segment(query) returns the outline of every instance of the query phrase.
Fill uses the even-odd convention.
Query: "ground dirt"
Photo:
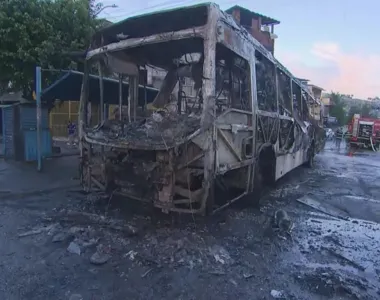
[[[46,160],[43,173],[37,173],[35,166],[0,161],[0,299],[232,299],[380,299],[380,225],[380,157],[377,153],[362,152],[349,156],[344,148],[338,151],[327,143],[326,149],[316,157],[316,166],[313,170],[301,167],[287,175],[266,195],[261,208],[248,207],[239,203],[215,216],[205,219],[193,216],[167,216],[153,212],[147,207],[99,194],[83,194],[77,181],[77,156]],[[286,210],[295,223],[291,236],[281,235],[272,229],[271,218],[275,210],[280,208]],[[297,201],[304,197],[308,197],[330,208],[334,216],[330,216]]]

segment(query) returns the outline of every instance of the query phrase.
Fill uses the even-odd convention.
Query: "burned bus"
[[[321,126],[322,118],[314,110],[320,106],[307,89],[256,40],[230,16],[211,3],[165,11],[130,18],[106,28],[94,35],[86,57],[85,70],[80,101],[79,128],[81,156],[81,181],[87,191],[95,187],[111,194],[123,195],[127,199],[133,199],[147,202],[165,212],[176,212],[206,214],[214,213],[241,198],[257,203],[263,187],[274,183],[288,172],[303,164],[313,165],[314,156],[320,149],[323,142],[324,132]],[[97,67],[99,74],[101,111],[107,100],[102,81],[105,72],[119,74],[119,113],[114,119],[106,119],[102,113],[99,126],[91,128],[88,124],[89,72]],[[159,90],[151,103],[143,96],[147,74],[153,70],[164,74]],[[121,86],[125,82],[129,83],[128,93],[124,92]]]

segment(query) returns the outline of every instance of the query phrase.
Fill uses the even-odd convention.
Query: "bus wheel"
[[[314,167],[315,161],[314,163],[315,153],[315,149],[314,142],[310,147],[307,153],[308,161],[307,159],[306,165],[307,167],[312,168]]]

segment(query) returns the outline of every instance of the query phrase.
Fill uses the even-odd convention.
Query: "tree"
[[[371,115],[372,108],[370,104],[366,103],[362,105],[360,115],[364,117],[370,117]]]
[[[70,57],[64,54],[76,50],[83,50],[88,47],[90,38],[99,21],[95,18],[97,10],[101,8],[101,4],[96,4],[94,0],[2,0],[0,4],[0,87],[8,88],[10,82],[12,90],[22,90],[25,95],[29,95],[36,65],[46,68],[65,69],[73,67],[74,63]],[[51,78],[48,74],[44,74],[43,78],[46,84]]]
[[[103,3],[99,2],[95,0],[88,0],[87,2],[89,6],[89,10],[90,16],[94,19],[96,18],[99,13],[102,9],[103,7]]]
[[[329,112],[330,116],[331,116],[336,118],[339,125],[341,126],[346,124],[346,113],[344,109],[344,104],[342,100],[342,96],[338,93],[332,92],[330,96],[331,97],[332,107],[331,107]]]

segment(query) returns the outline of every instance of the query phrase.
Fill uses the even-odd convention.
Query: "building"
[[[49,126],[54,137],[63,137],[67,136],[67,124],[69,120],[77,123],[79,108],[79,102],[83,78],[83,73],[77,71],[69,70],[63,71],[63,75],[58,80],[42,91],[41,96],[41,101],[48,104],[51,108],[49,115]],[[100,115],[99,110],[100,96],[99,77],[94,75],[89,75],[89,96],[90,102],[88,108],[91,116],[89,123],[94,126],[99,123],[99,119]],[[116,106],[118,107],[119,99],[119,83],[118,79],[104,77],[103,80],[104,90],[105,112],[108,106],[108,114],[111,119]],[[141,84],[139,87],[139,105],[143,105],[145,101],[145,94],[147,103],[151,103],[157,94],[158,90],[150,87],[145,88]],[[124,80],[122,90],[123,99],[123,103],[127,103],[127,98],[129,87],[129,83]]]
[[[304,85],[302,86],[307,87],[309,82],[309,80],[308,79],[300,78],[296,78],[299,82],[300,80],[301,85]]]
[[[324,89],[315,85],[312,84],[308,84],[309,91],[311,92],[315,99],[320,100],[321,100],[322,94],[322,93]]]
[[[274,42],[277,37],[274,32],[274,26],[280,24],[280,22],[276,20],[249,10],[240,6],[236,5],[226,10],[228,14],[232,15],[236,22],[243,27],[257,40],[269,51],[273,54],[274,52]]]
[[[23,93],[21,92],[11,92],[9,93],[4,93],[4,94],[0,96],[0,135],[2,135],[2,109],[4,106],[13,105],[19,103],[25,103],[29,101],[23,97]]]
[[[324,89],[318,86],[309,83],[310,80],[302,78],[295,78],[300,82],[303,87],[308,89],[311,94],[313,95],[314,99],[318,101],[319,103],[323,105],[311,105],[310,108],[310,113],[313,117],[314,119],[319,120],[323,117],[325,116],[325,109],[324,104],[322,100],[322,93]]]
[[[330,111],[332,104],[331,98],[326,96],[323,96],[321,99],[321,100],[323,107],[323,112],[324,122],[326,123],[328,120],[330,116]]]

